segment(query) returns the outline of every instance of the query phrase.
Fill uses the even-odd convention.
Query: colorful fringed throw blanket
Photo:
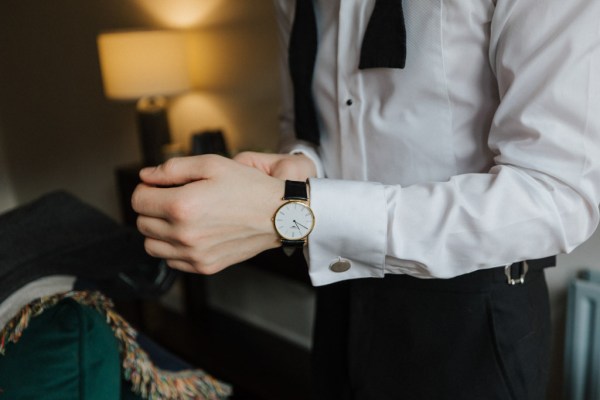
[[[26,306],[0,331],[0,354],[5,354],[6,346],[9,342],[17,343],[32,318],[39,315],[62,300],[69,298],[83,305],[92,307],[105,317],[119,343],[122,362],[122,368],[125,379],[131,382],[132,390],[146,399],[157,400],[219,400],[224,399],[231,395],[231,388],[200,370],[191,370],[172,372],[159,369],[153,364],[148,355],[136,341],[137,331],[115,311],[112,301],[99,292],[77,291],[72,291],[37,299]]]

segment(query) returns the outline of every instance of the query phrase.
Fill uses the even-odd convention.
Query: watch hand
[[[299,225],[295,220],[293,221],[296,226],[296,227],[300,232],[300,227],[297,225]]]
[[[307,227],[302,224],[298,223],[295,221],[294,221],[296,224],[301,226],[306,229],[309,229]]]

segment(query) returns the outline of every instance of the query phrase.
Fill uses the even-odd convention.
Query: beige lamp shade
[[[167,31],[133,31],[127,32],[103,33],[98,38],[98,47],[105,94],[110,98],[115,99],[132,100],[147,96],[166,95],[178,94],[191,88],[191,81],[187,59],[185,35],[179,32]]]

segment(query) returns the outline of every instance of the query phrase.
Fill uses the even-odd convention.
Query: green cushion
[[[46,310],[40,315],[31,319],[30,324],[17,343],[9,343],[6,348],[6,354],[0,357],[0,398],[15,400],[55,400],[93,400],[120,399],[121,387],[121,374],[118,344],[111,329],[100,313],[89,307],[81,305],[73,300],[67,299]]]

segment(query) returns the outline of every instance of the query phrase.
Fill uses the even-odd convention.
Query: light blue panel
[[[581,275],[581,279],[587,281],[592,282],[598,284],[600,284],[600,270],[585,270],[587,271],[583,271]]]
[[[565,376],[566,400],[600,400],[600,283],[600,274],[595,273],[583,275],[590,280],[576,280],[570,285],[568,303],[567,327],[565,349]]]

